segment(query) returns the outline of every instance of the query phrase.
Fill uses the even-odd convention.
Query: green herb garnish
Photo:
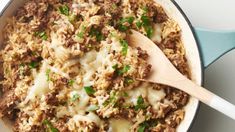
[[[95,36],[97,41],[99,42],[104,39],[104,37],[100,30],[98,28],[94,28],[93,25],[90,30],[89,35],[93,37],[94,36]]]
[[[118,75],[122,75],[127,72],[128,72],[129,69],[130,71],[130,66],[129,65],[125,65],[122,69],[118,70],[117,71]]]
[[[36,68],[37,66],[38,68],[39,63],[34,61],[33,61],[29,63],[29,67],[32,69]]]
[[[145,28],[147,35],[148,38],[151,38],[153,34],[153,28],[150,26],[145,26]]]
[[[129,22],[127,23],[132,24],[134,20],[134,17],[125,17],[127,18],[122,18],[120,22],[122,24],[126,22]]]
[[[34,33],[36,34],[34,35],[38,36],[43,40],[47,40],[48,38],[48,37],[45,31],[38,31]]]
[[[118,68],[118,64],[116,64],[111,67],[115,70],[119,69]]]
[[[77,98],[78,100],[80,96],[76,93],[74,94],[73,95],[71,101],[73,101],[73,102],[77,100]]]
[[[91,87],[93,86],[85,86],[84,88],[87,94],[90,95],[94,94],[95,92],[95,90]]]
[[[136,111],[140,109],[145,109],[147,107],[144,103],[144,100],[141,95],[140,95],[137,100],[137,104],[134,108]]]
[[[157,125],[158,123],[158,121],[153,119],[145,121],[144,122],[140,124],[137,131],[139,132],[143,132],[147,129],[151,127],[153,127]]]
[[[141,19],[142,21],[144,26],[150,25],[150,20],[148,16],[143,15],[142,17],[141,15]]]
[[[49,69],[47,69],[46,72],[47,81],[50,81],[50,74],[51,70]]]
[[[136,22],[136,26],[140,29],[142,25],[142,22],[138,21]]]
[[[152,27],[150,18],[147,16],[143,15],[142,17],[141,15],[142,24],[146,32],[147,36],[147,37],[151,38],[153,34],[153,27]]]
[[[44,119],[42,123],[48,128],[46,129],[50,131],[48,132],[59,132],[59,130],[57,128],[53,127],[53,126],[49,120],[45,119],[45,121]]]
[[[138,128],[138,132],[144,132],[146,127],[146,125],[140,125]]]
[[[105,107],[110,104],[113,106],[115,106],[115,105],[117,102],[117,94],[114,90],[112,93],[111,91],[110,97],[106,100],[105,101],[103,104],[104,108]]]
[[[128,47],[128,42],[125,40],[121,40],[120,42],[122,46],[122,52],[121,50],[122,55],[126,56],[127,55]]]
[[[76,21],[77,19],[77,15],[73,14],[72,14],[68,16],[69,21],[72,23]]]
[[[72,79],[68,81],[68,85],[70,86],[74,86],[73,85],[75,81],[75,80]]]
[[[133,83],[135,81],[133,79],[129,77],[125,77],[124,80],[124,84],[128,85]]]
[[[64,15],[69,16],[69,7],[67,5],[63,5],[59,7],[59,9],[60,13]]]
[[[119,27],[118,25],[119,30],[123,32],[127,31],[133,22],[134,21],[134,17],[125,17],[127,18],[122,18],[118,23]],[[130,24],[128,26],[124,24],[126,23],[126,22]]]
[[[128,93],[127,92],[123,92],[123,94],[122,94],[124,97],[128,97]]]
[[[77,37],[82,38],[83,38],[85,33],[86,27],[84,26],[83,25],[81,30],[77,35]]]

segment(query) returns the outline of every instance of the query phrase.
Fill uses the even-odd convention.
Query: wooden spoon
[[[152,69],[153,69],[150,76],[142,81],[144,81],[162,84],[174,87],[185,92],[194,97],[198,99],[202,102],[213,108],[230,117],[235,120],[235,106],[225,100],[193,82],[180,73],[173,65],[164,54],[158,47],[156,44],[155,44],[149,39],[140,33],[136,31],[132,30],[131,32],[132,32],[128,37],[129,45],[133,47],[139,47],[144,50],[146,50],[149,55],[149,57],[148,62],[152,65]]]

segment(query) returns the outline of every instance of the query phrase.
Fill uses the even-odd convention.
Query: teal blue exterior
[[[235,31],[218,31],[206,29],[200,28],[194,28],[196,34],[200,47],[202,55],[202,58],[204,63],[204,67],[206,67],[208,66],[220,57],[229,51],[235,48]]]

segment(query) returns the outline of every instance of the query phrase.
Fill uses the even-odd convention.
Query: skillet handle
[[[194,28],[194,30],[199,41],[201,52],[202,50],[202,56],[204,64],[204,68],[208,66],[220,57],[229,51],[235,48],[235,31],[219,31],[207,29],[198,28]]]

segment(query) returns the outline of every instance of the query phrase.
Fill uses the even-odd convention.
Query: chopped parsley
[[[118,64],[116,64],[111,67],[115,70],[119,69],[118,68]]]
[[[142,17],[141,15],[141,19],[143,23],[143,25],[145,25],[146,26],[151,24],[150,21],[149,17],[144,15]]]
[[[150,26],[145,26],[145,30],[148,38],[151,38],[153,34],[153,28]]]
[[[83,25],[81,30],[76,36],[80,38],[83,38],[85,34],[86,27],[84,26]]]
[[[142,15],[141,17],[141,21],[137,21],[136,23],[136,27],[139,29],[143,26],[146,32],[147,37],[151,38],[153,34],[153,28],[151,24],[151,21],[149,17],[145,15]]]
[[[141,9],[143,9],[145,15],[148,11],[148,7],[146,6],[145,6]]]
[[[128,47],[128,42],[126,40],[122,40],[120,41],[122,48],[122,52],[121,50],[122,55],[126,56],[127,55]]]
[[[122,75],[130,70],[130,66],[129,65],[125,65],[123,68],[117,71],[118,75]]]
[[[125,67],[119,68],[118,69],[118,64],[116,64],[111,67],[115,70],[115,74],[120,76],[129,71],[130,70],[130,66],[128,65],[123,66]]]
[[[68,16],[69,21],[72,23],[76,21],[77,19],[77,15],[73,14],[72,14]]]
[[[59,7],[59,9],[60,13],[64,15],[69,16],[69,7],[67,5],[63,5]]]
[[[70,86],[74,86],[73,85],[75,81],[75,80],[72,79],[68,81],[68,85]]]
[[[91,87],[93,86],[85,86],[84,88],[87,94],[90,95],[94,94],[95,92],[95,90]]]
[[[122,96],[124,97],[128,97],[128,93],[127,92],[123,92]]]
[[[34,35],[38,36],[43,40],[47,40],[48,38],[48,37],[45,31],[38,31],[34,33],[36,34]]]
[[[51,70],[49,69],[47,69],[46,72],[47,81],[50,81],[50,74]]]
[[[37,67],[38,67],[39,63],[35,61],[33,61],[29,63],[29,67],[32,69],[33,69]]]
[[[51,132],[59,132],[59,130],[53,126],[49,120],[45,119],[45,121],[44,119],[42,123],[44,123],[42,124],[46,126],[48,131]]]
[[[77,100],[77,98],[78,100],[80,96],[76,93],[74,94],[73,95],[71,99],[72,102],[73,100],[73,102]]]
[[[142,124],[144,125],[141,124],[138,128],[138,132],[144,132],[146,127],[146,125]]]
[[[113,106],[115,106],[117,102],[118,98],[117,97],[117,93],[114,91],[113,90],[110,94],[109,98],[108,99],[104,101],[103,106],[105,107],[110,104]]]
[[[132,24],[134,20],[134,17],[125,17],[127,18],[122,18],[120,22],[122,24],[126,22],[129,22],[127,23]]]
[[[119,26],[118,27],[120,31],[124,32],[128,30],[130,26],[133,22],[134,21],[134,17],[125,17],[127,18],[122,18],[118,23]],[[130,24],[128,25],[124,24],[126,23]]]
[[[141,21],[137,21],[136,24],[136,26],[140,29],[142,25],[142,22]]]
[[[142,96],[140,95],[137,100],[137,105],[134,107],[135,111],[139,110],[140,109],[144,109],[148,106],[144,103],[144,100]]]
[[[158,123],[158,121],[153,119],[145,121],[139,125],[137,132],[145,132],[145,130],[151,127],[153,127],[157,125]]]
[[[128,85],[133,83],[135,81],[133,79],[129,77],[125,77],[124,80],[124,84]]]
[[[104,37],[100,30],[98,28],[94,28],[93,25],[90,30],[89,35],[93,37],[94,36],[95,36],[97,41],[99,42],[104,39]]]

